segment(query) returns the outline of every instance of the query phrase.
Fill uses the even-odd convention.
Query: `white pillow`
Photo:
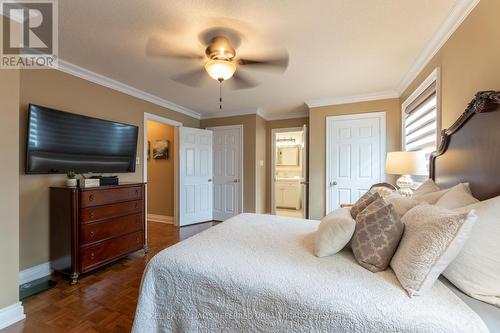
[[[434,192],[440,191],[441,189],[437,186],[433,180],[429,178],[416,189],[413,193],[414,197],[415,195],[417,196]]]
[[[322,257],[332,255],[343,249],[350,241],[354,233],[356,225],[356,221],[352,217],[348,208],[341,208],[335,210],[323,218],[316,233],[314,254],[318,257]]]
[[[445,208],[450,209],[454,209],[467,206],[476,203],[480,201],[472,196],[469,185],[468,183],[462,183],[457,185],[452,188],[441,197],[436,203],[436,205]]]
[[[396,212],[397,212],[400,217],[403,217],[406,213],[408,211],[419,204],[420,204],[420,202],[414,199],[407,197],[403,196],[400,194],[396,192],[392,193],[392,194],[385,198],[385,201],[392,204]]]
[[[480,300],[500,307],[500,196],[455,210],[461,213],[474,209],[477,215],[477,222],[476,222],[469,239],[457,257],[442,274],[458,288],[470,296]]]
[[[402,219],[405,229],[402,239],[390,265],[404,289],[409,293],[410,297],[423,294],[430,289],[439,276],[456,257],[468,238],[476,218],[474,211],[466,213],[458,213],[433,205],[423,204],[415,207],[406,213]]]

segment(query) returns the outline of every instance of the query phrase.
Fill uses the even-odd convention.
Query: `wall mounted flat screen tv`
[[[51,109],[46,107],[30,104],[27,141],[26,174],[60,174],[72,170],[78,173],[120,173],[135,172],[138,131],[138,127]]]

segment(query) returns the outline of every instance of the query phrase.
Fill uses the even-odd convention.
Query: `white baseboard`
[[[52,274],[52,270],[50,266],[50,262],[46,262],[46,263],[41,264],[27,269],[19,272],[19,284],[22,285],[41,278],[48,276]]]
[[[163,223],[169,224],[173,224],[174,220],[174,218],[173,216],[169,216],[153,214],[147,214],[147,217],[148,221]]]
[[[0,309],[0,329],[2,329],[24,319],[25,319],[24,309],[21,302],[17,302],[17,303],[11,305]]]

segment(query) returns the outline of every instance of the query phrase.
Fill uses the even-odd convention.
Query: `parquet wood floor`
[[[93,273],[82,276],[78,283],[72,286],[65,280],[57,276],[53,278],[58,281],[56,287],[40,294],[31,297],[23,301],[26,319],[1,331],[3,333],[15,333],[19,332],[34,333],[117,332],[130,332],[133,322],[142,273],[148,261],[158,252],[192,235],[202,231],[218,222],[211,222],[180,228],[167,224],[148,222],[149,253],[145,256],[141,250],[119,261]]]

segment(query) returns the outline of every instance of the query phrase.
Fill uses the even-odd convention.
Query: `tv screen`
[[[27,145],[26,174],[50,174],[65,173],[71,170],[80,173],[123,173],[135,171],[136,152],[137,146],[138,127],[130,125],[88,117],[30,104],[29,109],[29,115]]]

